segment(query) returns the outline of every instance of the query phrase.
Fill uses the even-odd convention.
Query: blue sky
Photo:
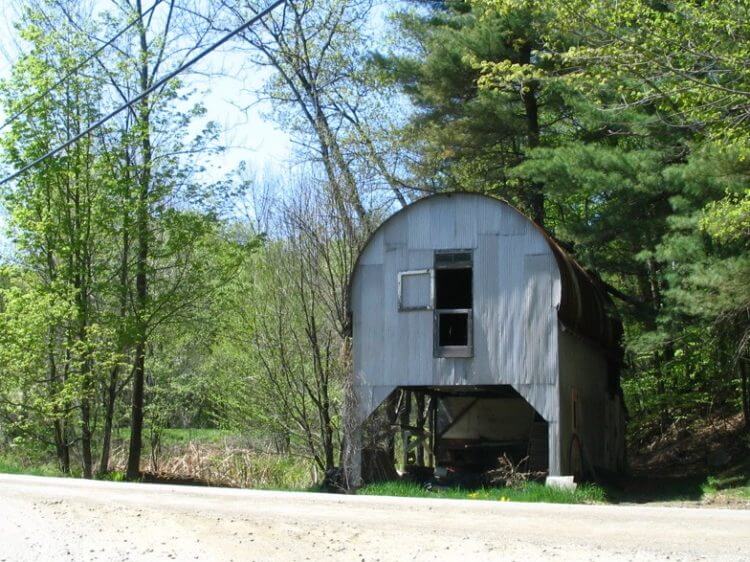
[[[245,160],[254,167],[260,169],[273,168],[283,170],[291,152],[290,136],[278,128],[274,122],[262,116],[270,110],[266,103],[259,102],[253,92],[260,86],[268,75],[260,69],[240,71],[243,64],[242,55],[225,51],[216,51],[201,63],[201,70],[217,71],[223,74],[209,77],[186,74],[182,75],[186,88],[196,88],[199,94],[194,101],[201,100],[206,106],[207,114],[204,120],[195,124],[196,131],[207,121],[217,121],[225,131],[223,142],[231,146],[216,163],[216,174],[221,174],[236,166],[241,160]],[[13,24],[17,17],[11,0],[0,0],[5,19],[0,23],[0,79],[9,76],[12,64],[17,54]],[[0,121],[4,115],[0,108]],[[247,111],[242,107],[250,107]]]
[[[222,131],[221,144],[227,147],[222,154],[202,157],[206,171],[202,179],[208,182],[223,179],[244,161],[250,174],[258,178],[269,177],[276,181],[295,176],[293,153],[294,147],[289,134],[284,131],[268,116],[272,108],[255,94],[269,76],[270,69],[250,68],[246,57],[230,48],[238,43],[230,42],[227,49],[215,51],[200,63],[200,73],[184,73],[182,77],[186,90],[195,90],[196,94],[189,103],[202,102],[206,109],[206,117],[192,123],[190,133],[197,134],[209,120],[220,124]],[[18,53],[13,25],[18,18],[16,8],[19,3],[14,0],[0,0],[1,13],[5,16],[0,22],[0,79],[8,77]],[[401,0],[375,2],[370,23],[375,37],[384,39],[385,21],[389,12],[404,5]],[[0,259],[10,249],[4,236],[6,222],[0,204]],[[110,0],[89,0],[93,6],[110,7]],[[145,6],[151,6],[154,0],[145,0]],[[0,108],[0,123],[5,118]]]
[[[222,179],[243,161],[247,162],[248,168],[260,176],[267,175],[283,176],[288,172],[292,149],[291,138],[266,116],[271,108],[254,94],[268,76],[268,71],[261,69],[248,69],[242,55],[228,51],[215,51],[205,61],[201,69],[213,71],[219,74],[183,74],[186,89],[195,89],[197,94],[191,102],[201,101],[206,107],[206,117],[192,124],[192,132],[198,132],[209,120],[218,123],[222,130],[221,144],[227,147],[226,151],[219,155],[207,157],[204,163],[206,167],[205,180],[210,181]],[[0,23],[0,78],[4,79],[10,75],[12,65],[18,54],[19,49],[13,24],[17,17],[12,0],[0,0],[0,6],[5,17]],[[5,224],[4,210],[0,206],[0,256],[8,253],[9,248],[4,236]],[[6,117],[0,108],[0,122]]]

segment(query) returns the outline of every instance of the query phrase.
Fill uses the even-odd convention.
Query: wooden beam
[[[441,437],[447,433],[451,428],[455,426],[457,422],[461,420],[466,413],[480,400],[480,398],[476,398],[471,402],[455,417],[453,419],[444,430],[440,432],[438,436]]]

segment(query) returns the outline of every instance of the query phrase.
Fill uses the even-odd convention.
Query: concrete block
[[[554,488],[573,491],[578,487],[574,480],[574,476],[548,476],[545,481],[545,485]]]

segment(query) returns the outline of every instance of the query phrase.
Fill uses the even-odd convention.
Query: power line
[[[85,130],[37,159],[26,165],[16,172],[0,181],[0,185],[10,182],[48,158],[55,155],[64,150],[105,123],[112,118],[141,100],[159,88],[178,74],[199,61],[219,47],[270,13],[279,6],[287,2],[287,0],[278,0],[223,37],[219,41],[208,47],[139,94],[121,106],[91,125]]]
[[[77,65],[63,77],[43,92],[33,97],[33,99],[13,114],[0,126],[0,131],[4,129],[25,113],[35,105],[42,99],[64,83],[93,60],[107,48],[157,7],[163,0],[155,0],[154,4],[147,10],[134,19],[129,24],[116,34],[82,62]]]

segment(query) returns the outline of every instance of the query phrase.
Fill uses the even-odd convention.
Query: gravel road
[[[350,561],[443,560],[467,562],[483,561],[586,560],[629,561],[654,560],[750,560],[750,511],[734,510],[619,506],[575,506],[474,501],[350,496],[99,482],[7,475],[0,475],[0,562],[115,561],[218,561],[333,560]]]

